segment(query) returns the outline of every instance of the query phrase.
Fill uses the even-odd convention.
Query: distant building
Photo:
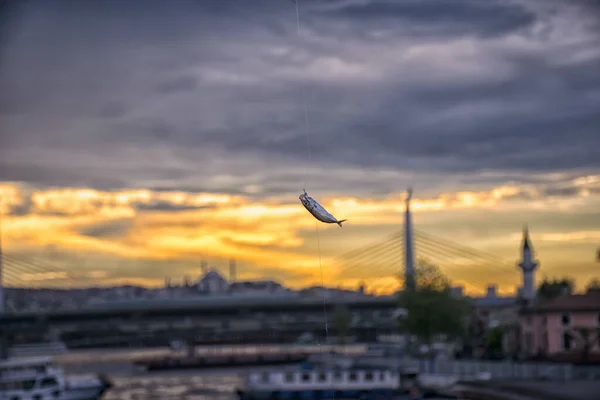
[[[474,356],[481,357],[485,349],[486,344],[485,340],[487,331],[496,328],[501,329],[502,335],[502,349],[503,353],[511,353],[515,352],[518,346],[518,309],[517,298],[514,296],[498,296],[495,285],[488,286],[486,295],[482,297],[472,298],[473,310],[473,314],[469,329],[472,335],[478,339],[471,345],[474,345]]]
[[[564,295],[522,310],[520,316],[520,323],[522,335],[521,347],[527,355],[564,356],[569,359],[583,356],[587,336],[588,344],[592,344],[589,349],[591,357],[600,359],[600,349],[597,336],[600,329],[600,291],[591,289],[584,294]]]
[[[486,332],[491,329],[498,328],[502,333],[502,350],[504,354],[516,354],[521,346],[521,329],[519,317],[519,309],[522,304],[531,305],[535,300],[535,272],[539,264],[534,260],[533,249],[527,227],[523,232],[523,239],[521,247],[521,259],[518,265],[522,272],[523,286],[517,290],[516,296],[498,296],[496,285],[489,285],[485,296],[472,299],[474,311],[469,328],[471,335],[478,338],[474,344],[475,357],[483,355],[486,345]],[[453,288],[453,292],[458,294],[458,289]]]
[[[475,307],[475,311],[479,319],[484,322],[485,326],[489,328],[508,325],[517,322],[518,317],[517,302],[517,298],[514,296],[510,296],[502,297],[497,295],[496,286],[494,285],[488,285],[486,296],[472,299]]]
[[[456,296],[461,297],[463,297],[464,288],[461,286],[456,286],[451,288],[451,293]]]
[[[369,296],[361,292],[360,287],[357,291],[338,288],[331,288],[319,286],[314,286],[312,287],[306,288],[299,291],[299,295],[306,297],[313,297],[336,298],[341,298],[358,297]]]
[[[366,294],[366,286],[364,282],[361,282],[358,288],[358,292],[359,294],[364,295]]]
[[[229,284],[225,278],[215,270],[211,270],[206,273],[196,284],[197,290],[203,293],[208,294],[222,294],[228,292]]]
[[[264,294],[281,293],[289,291],[277,282],[270,280],[259,280],[255,281],[240,281],[229,284],[229,294]]]

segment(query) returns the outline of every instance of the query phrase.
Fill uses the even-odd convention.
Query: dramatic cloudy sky
[[[365,244],[376,242],[401,229],[404,188],[414,186],[415,223],[421,231],[495,255],[499,266],[472,268],[437,261],[449,276],[472,287],[497,282],[505,292],[520,284],[516,266],[521,227],[527,222],[541,266],[539,277],[571,274],[583,284],[599,271],[594,257],[600,238],[600,7],[594,1],[516,0],[300,0],[300,39],[296,30],[296,9],[292,0],[132,1],[57,1],[23,1],[4,10],[0,46],[0,171],[5,251],[12,257],[32,257],[77,279],[103,284],[128,281],[160,286],[166,274],[180,281],[184,275],[197,276],[202,257],[225,271],[228,257],[237,257],[241,278],[277,278],[292,286],[320,282],[315,222],[296,200],[307,174],[307,189],[338,217],[350,219],[344,227],[319,225],[323,262]],[[364,268],[342,276],[334,266],[324,269],[328,283],[352,286],[361,278],[371,285],[393,284],[393,277]],[[313,161],[308,162],[304,117],[304,92]],[[16,274],[13,280],[36,278]]]

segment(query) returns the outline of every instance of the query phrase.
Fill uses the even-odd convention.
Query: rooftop
[[[208,272],[198,281],[201,282],[207,280],[213,280],[226,281],[226,280],[219,272],[215,270],[212,270]]]
[[[596,311],[600,312],[600,290],[590,290],[584,294],[579,294],[563,295],[536,305],[531,311],[536,312],[585,311]]]
[[[499,308],[508,307],[516,305],[517,301],[516,297],[482,297],[478,298],[473,298],[472,300],[475,307],[488,308]]]

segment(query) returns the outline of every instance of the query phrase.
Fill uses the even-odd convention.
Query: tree
[[[586,288],[587,291],[592,290],[600,290],[600,281],[598,278],[594,278],[590,280],[587,285]]]
[[[452,294],[449,281],[439,270],[437,266],[425,260],[419,260],[415,269],[414,275],[415,286],[414,290],[407,290],[400,293],[399,298],[399,306],[407,310],[408,314],[402,321],[402,327],[409,333],[419,338],[421,342],[430,346],[436,338],[442,336],[448,339],[455,339],[463,336],[465,332],[465,319],[468,309],[467,303],[461,298]]]
[[[487,352],[491,355],[497,355],[503,352],[503,329],[499,327],[495,327],[490,329],[487,333],[486,340],[486,344]]]
[[[566,278],[558,279],[555,278],[551,280],[545,277],[538,289],[537,293],[539,297],[545,300],[550,300],[562,295],[567,294],[572,294],[574,289],[575,283],[574,278],[564,277]]]
[[[581,354],[583,362],[588,362],[589,360],[590,351],[597,342],[600,341],[600,328],[584,327],[577,327],[577,326],[570,329],[574,334],[576,340],[581,343]]]
[[[346,337],[352,323],[352,314],[346,306],[341,305],[337,305],[334,310],[334,314],[333,316],[335,328],[338,336],[342,344],[346,344]]]

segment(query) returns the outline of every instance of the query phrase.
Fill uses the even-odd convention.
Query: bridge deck
[[[323,309],[323,299],[316,298],[245,298],[232,297],[216,299],[205,298],[189,299],[151,300],[108,303],[93,307],[88,307],[76,310],[49,312],[45,313],[31,312],[13,313],[0,315],[0,323],[7,325],[12,324],[27,324],[42,321],[46,323],[64,323],[91,320],[98,320],[129,317],[150,317],[163,318],[189,316],[214,316],[237,315],[252,312],[274,312],[317,311]],[[397,307],[397,300],[392,296],[384,297],[346,298],[333,298],[325,300],[326,306],[330,308],[342,303],[352,309],[393,309]]]

